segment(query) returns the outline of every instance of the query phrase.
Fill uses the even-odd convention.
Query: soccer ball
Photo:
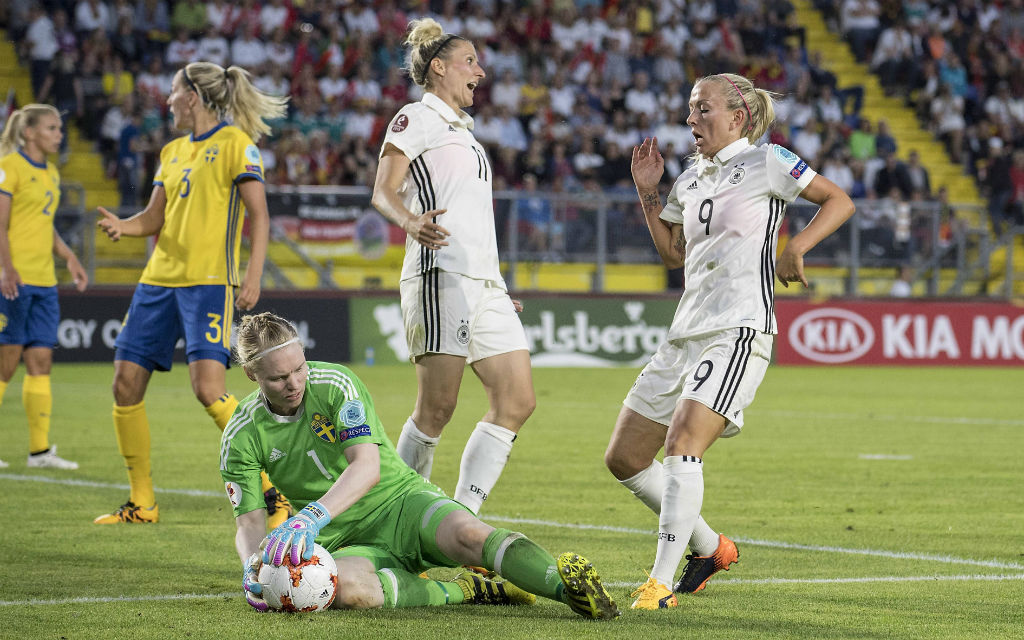
[[[330,553],[319,544],[315,544],[310,560],[301,560],[297,566],[290,563],[290,553],[285,555],[285,561],[279,566],[274,566],[269,563],[264,563],[259,572],[258,577],[263,589],[263,598],[271,610],[290,612],[313,612],[327,609],[333,601],[336,595],[338,579],[336,563]]]

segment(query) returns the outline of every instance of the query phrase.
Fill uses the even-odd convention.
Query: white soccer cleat
[[[79,468],[78,463],[61,458],[56,453],[56,445],[51,445],[49,450],[41,454],[28,456],[26,466],[30,468],[49,468],[69,470],[74,470]]]
[[[3,469],[9,467],[9,464],[2,460],[0,460],[0,469]]]

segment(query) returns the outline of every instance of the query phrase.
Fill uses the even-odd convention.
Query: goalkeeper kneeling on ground
[[[521,534],[491,527],[402,462],[387,437],[366,387],[347,367],[323,362],[308,362],[294,326],[270,312],[244,317],[238,333],[238,358],[248,377],[260,386],[240,403],[223,434],[219,467],[236,517],[236,548],[244,566],[243,585],[248,603],[260,611],[266,610],[257,576],[262,562],[281,565],[288,555],[294,565],[311,556],[314,540],[332,552],[338,565],[338,592],[333,608],[403,607],[468,603],[489,604],[530,604],[538,595],[567,604],[575,612],[588,618],[614,618],[619,612],[590,562],[576,553],[564,553],[557,559]],[[263,470],[300,511],[265,537],[265,509],[259,471]],[[427,568],[478,565],[507,579],[499,583],[467,571],[448,582],[419,577]]]

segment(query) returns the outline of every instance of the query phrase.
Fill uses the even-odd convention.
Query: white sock
[[[686,549],[702,506],[703,490],[702,460],[693,456],[665,456],[663,465],[665,486],[659,520],[659,535],[657,553],[651,576],[671,589],[675,575]]]
[[[485,422],[478,422],[465,447],[461,461],[459,478],[453,498],[472,510],[474,514],[478,514],[483,503],[495,485],[509,457],[517,433],[500,426]]]
[[[396,446],[396,451],[403,461],[423,477],[428,480],[431,474],[434,452],[440,438],[429,436],[419,430],[410,416],[404,425]]]
[[[662,499],[664,492],[664,477],[662,465],[659,461],[653,460],[650,466],[631,477],[619,482],[628,489],[644,504],[656,514],[660,514]]]
[[[619,482],[624,486],[657,515],[660,515],[665,485],[663,467],[659,461],[653,460],[650,466],[635,475]],[[689,543],[690,551],[698,556],[707,556],[713,554],[717,547],[719,540],[719,535],[706,523],[702,517],[698,516]]]

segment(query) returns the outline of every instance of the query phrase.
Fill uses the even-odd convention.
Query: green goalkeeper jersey
[[[258,389],[241,401],[223,432],[220,459],[221,474],[236,516],[266,507],[261,485],[260,470],[266,470],[272,482],[289,500],[296,510],[323,496],[349,465],[343,451],[354,444],[376,443],[380,453],[380,480],[371,490],[353,505],[333,518],[321,531],[322,536],[340,536],[346,540],[359,540],[363,527],[372,526],[378,515],[397,499],[412,490],[428,489],[439,491],[402,461],[384,431],[367,388],[348,368],[336,364],[311,361],[302,405],[294,416],[278,416],[271,411]]]

